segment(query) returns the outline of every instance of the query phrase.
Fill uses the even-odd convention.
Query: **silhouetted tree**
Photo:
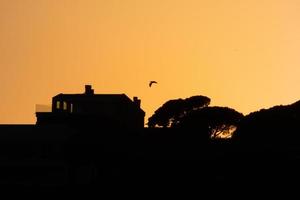
[[[191,111],[200,109],[209,105],[211,100],[208,97],[199,95],[200,96],[193,96],[189,98],[185,99],[178,99],[170,100],[165,103],[155,111],[155,112],[148,120],[148,126],[151,127],[159,126],[160,127],[168,127],[173,126],[177,124],[179,119],[180,118],[186,115]]]
[[[216,139],[214,138],[226,137],[231,136],[232,133],[236,128],[238,124],[243,117],[243,114],[240,113],[231,108],[225,107],[206,107],[201,109],[192,111],[187,115],[181,118],[178,124],[179,128],[187,129],[191,132],[199,132],[203,138],[207,139],[211,138]]]
[[[259,144],[264,146],[277,145],[281,145],[285,143],[299,143],[300,136],[299,132],[300,112],[300,100],[290,105],[285,105],[275,106],[268,109],[262,109],[258,111],[251,113],[244,118],[240,124],[233,138],[235,140],[244,143],[242,144],[248,143],[252,145],[257,145]]]

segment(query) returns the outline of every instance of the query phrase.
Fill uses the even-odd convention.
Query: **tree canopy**
[[[258,111],[250,113],[249,115],[245,116],[237,130],[235,135],[234,135],[233,139],[240,142],[252,144],[274,145],[286,143],[294,143],[300,139],[300,136],[298,131],[299,127],[300,115],[300,101],[299,101],[289,105],[282,105],[276,106],[266,109],[262,109]]]
[[[199,95],[198,96],[194,96],[184,99],[176,99],[170,100],[165,103],[155,111],[155,112],[148,120],[148,126],[151,127],[156,127],[154,126],[163,127],[172,127],[178,124],[179,120],[190,112],[193,111],[198,110],[209,105],[211,100],[208,97]]]
[[[231,108],[225,107],[219,107],[207,107],[197,110],[192,111],[187,115],[181,118],[179,124],[178,122],[178,127],[182,128],[187,129],[191,132],[198,132],[195,134],[202,134],[203,137],[210,138],[216,138],[229,136],[230,137],[232,133],[236,128],[238,124],[243,117],[243,114],[240,113]]]

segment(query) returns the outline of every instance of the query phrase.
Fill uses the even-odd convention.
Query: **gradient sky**
[[[125,93],[131,98],[137,96],[142,99],[142,107],[147,113],[147,118],[165,101],[175,98],[184,98],[194,95],[204,95],[212,98],[212,105],[229,106],[245,114],[259,109],[281,104],[288,104],[300,99],[300,1],[296,0],[0,0],[0,123],[35,123],[35,104],[51,104],[51,98],[58,93],[82,93],[86,84],[92,84],[96,93]],[[148,87],[148,80],[156,80],[160,83],[151,88]]]

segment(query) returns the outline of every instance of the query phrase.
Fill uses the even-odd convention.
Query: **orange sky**
[[[280,104],[288,104],[300,99],[300,55],[300,1],[296,0],[0,0],[0,123],[35,123],[35,104],[50,104],[51,97],[59,93],[82,93],[85,84],[92,84],[96,93],[125,93],[130,97],[137,96],[142,99],[142,107],[147,113],[147,118],[165,101],[175,98],[184,98],[194,95],[206,95],[212,99],[212,105],[229,106],[245,114],[262,108]],[[148,80],[156,80],[160,83],[151,88],[148,87]]]

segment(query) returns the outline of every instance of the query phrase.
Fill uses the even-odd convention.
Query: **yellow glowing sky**
[[[300,0],[295,0],[0,0],[0,123],[35,123],[35,104],[49,104],[52,96],[58,93],[81,93],[85,84],[92,84],[96,93],[125,93],[131,98],[136,95],[142,99],[142,107],[147,113],[147,119],[154,110],[167,100],[175,98],[184,98],[194,95],[206,95],[212,99],[212,105],[229,106],[245,114],[262,108],[280,104],[288,104],[300,99]],[[151,88],[148,87],[148,80],[156,80],[160,83]]]

